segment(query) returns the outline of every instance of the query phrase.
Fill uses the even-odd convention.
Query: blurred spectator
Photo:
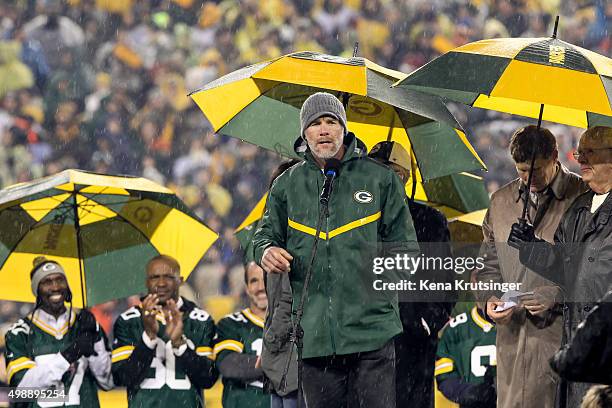
[[[25,37],[29,40],[36,41],[41,44],[41,49],[45,55],[46,61],[52,69],[57,69],[60,65],[61,51],[70,48],[82,47],[85,41],[83,30],[80,26],[69,18],[62,14],[62,2],[52,0],[40,2],[43,5],[41,11],[43,13],[37,16],[23,26]]]
[[[34,78],[31,71],[25,64],[20,61],[21,44],[16,41],[7,41],[5,42],[0,42],[0,98],[10,91],[14,91],[31,87],[34,83]]]

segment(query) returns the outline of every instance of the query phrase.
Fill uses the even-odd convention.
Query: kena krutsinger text
[[[406,254],[397,254],[392,257],[377,257],[373,259],[372,270],[376,276],[392,270],[400,274],[407,273],[414,276],[418,271],[439,270],[451,270],[460,275],[464,272],[484,268],[484,259],[480,257],[427,257],[423,255],[413,257]],[[460,279],[450,282],[437,282],[417,276],[415,280],[401,279],[395,282],[387,282],[381,279],[375,279],[372,284],[375,291],[447,291],[451,290],[462,291],[497,291],[506,292],[510,290],[520,290],[522,283],[516,282],[500,282],[488,281],[471,282]]]

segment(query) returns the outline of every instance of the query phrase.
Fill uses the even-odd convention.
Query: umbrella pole
[[[347,92],[343,92],[342,95],[342,102],[345,109],[345,111],[348,107],[348,104],[350,96],[351,95]],[[352,58],[353,57],[357,57],[358,50],[359,46],[359,42],[357,40],[354,45]]]
[[[528,178],[527,185],[525,191],[525,197],[523,205],[522,215],[519,221],[520,225],[526,225],[527,221],[526,217],[529,204],[530,196],[530,188],[532,180],[535,163],[537,152],[538,151],[534,148],[531,160]],[[540,130],[543,114],[544,108],[544,104],[541,104],[540,109],[537,128],[538,132]],[[555,30],[556,33],[556,27]]]
[[[412,144],[411,142],[410,147],[412,155],[411,160],[411,176],[412,180],[411,193],[411,200],[415,201],[414,200],[414,198],[416,194],[417,183],[416,174],[417,167],[416,162],[416,157]]]
[[[520,225],[526,225],[527,223],[526,217],[529,204],[529,199],[530,189],[533,173],[536,157],[536,149],[534,149],[530,165],[529,173],[523,209],[521,218],[519,220]],[[541,104],[540,109],[538,120],[537,129],[539,131],[541,127],[542,120],[544,108],[544,104]],[[557,38],[557,33],[559,21],[559,17],[557,14],[555,21],[552,38]]]
[[[76,193],[74,191],[73,196],[74,202],[73,207],[75,228],[76,232],[77,250],[77,258],[79,265],[79,273],[81,286],[82,304],[82,308],[85,309],[86,307],[85,301],[84,280],[84,274],[82,260],[82,254],[83,254],[81,237],[80,230],[80,225],[78,213],[78,207]]]

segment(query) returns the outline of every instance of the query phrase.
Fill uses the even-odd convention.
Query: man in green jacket
[[[255,258],[267,273],[289,273],[293,294],[293,311],[297,309],[301,297],[319,216],[319,197],[325,178],[322,170],[327,160],[333,158],[341,161],[341,170],[333,182],[333,192],[330,199],[328,216],[324,220],[301,325],[304,330],[303,365],[303,391],[308,408],[362,406],[371,408],[395,406],[394,346],[392,338],[402,331],[396,293],[373,290],[373,281],[382,277],[373,273],[373,258],[380,255],[380,248],[404,251],[410,256],[416,255],[416,237],[408,208],[404,201],[404,188],[398,177],[388,168],[367,157],[364,144],[346,130],[346,112],[336,96],[326,93],[316,93],[305,101],[300,112],[301,136],[295,143],[296,151],[306,160],[293,166],[276,179],[270,191],[265,214],[253,239]]]

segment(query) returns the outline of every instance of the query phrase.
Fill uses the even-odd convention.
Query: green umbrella
[[[465,172],[455,174],[426,181],[421,184],[417,183],[414,199],[437,209],[444,213],[447,218],[451,218],[475,211],[488,208],[489,202],[489,197],[482,177]],[[411,191],[411,183],[407,183],[407,189]]]

